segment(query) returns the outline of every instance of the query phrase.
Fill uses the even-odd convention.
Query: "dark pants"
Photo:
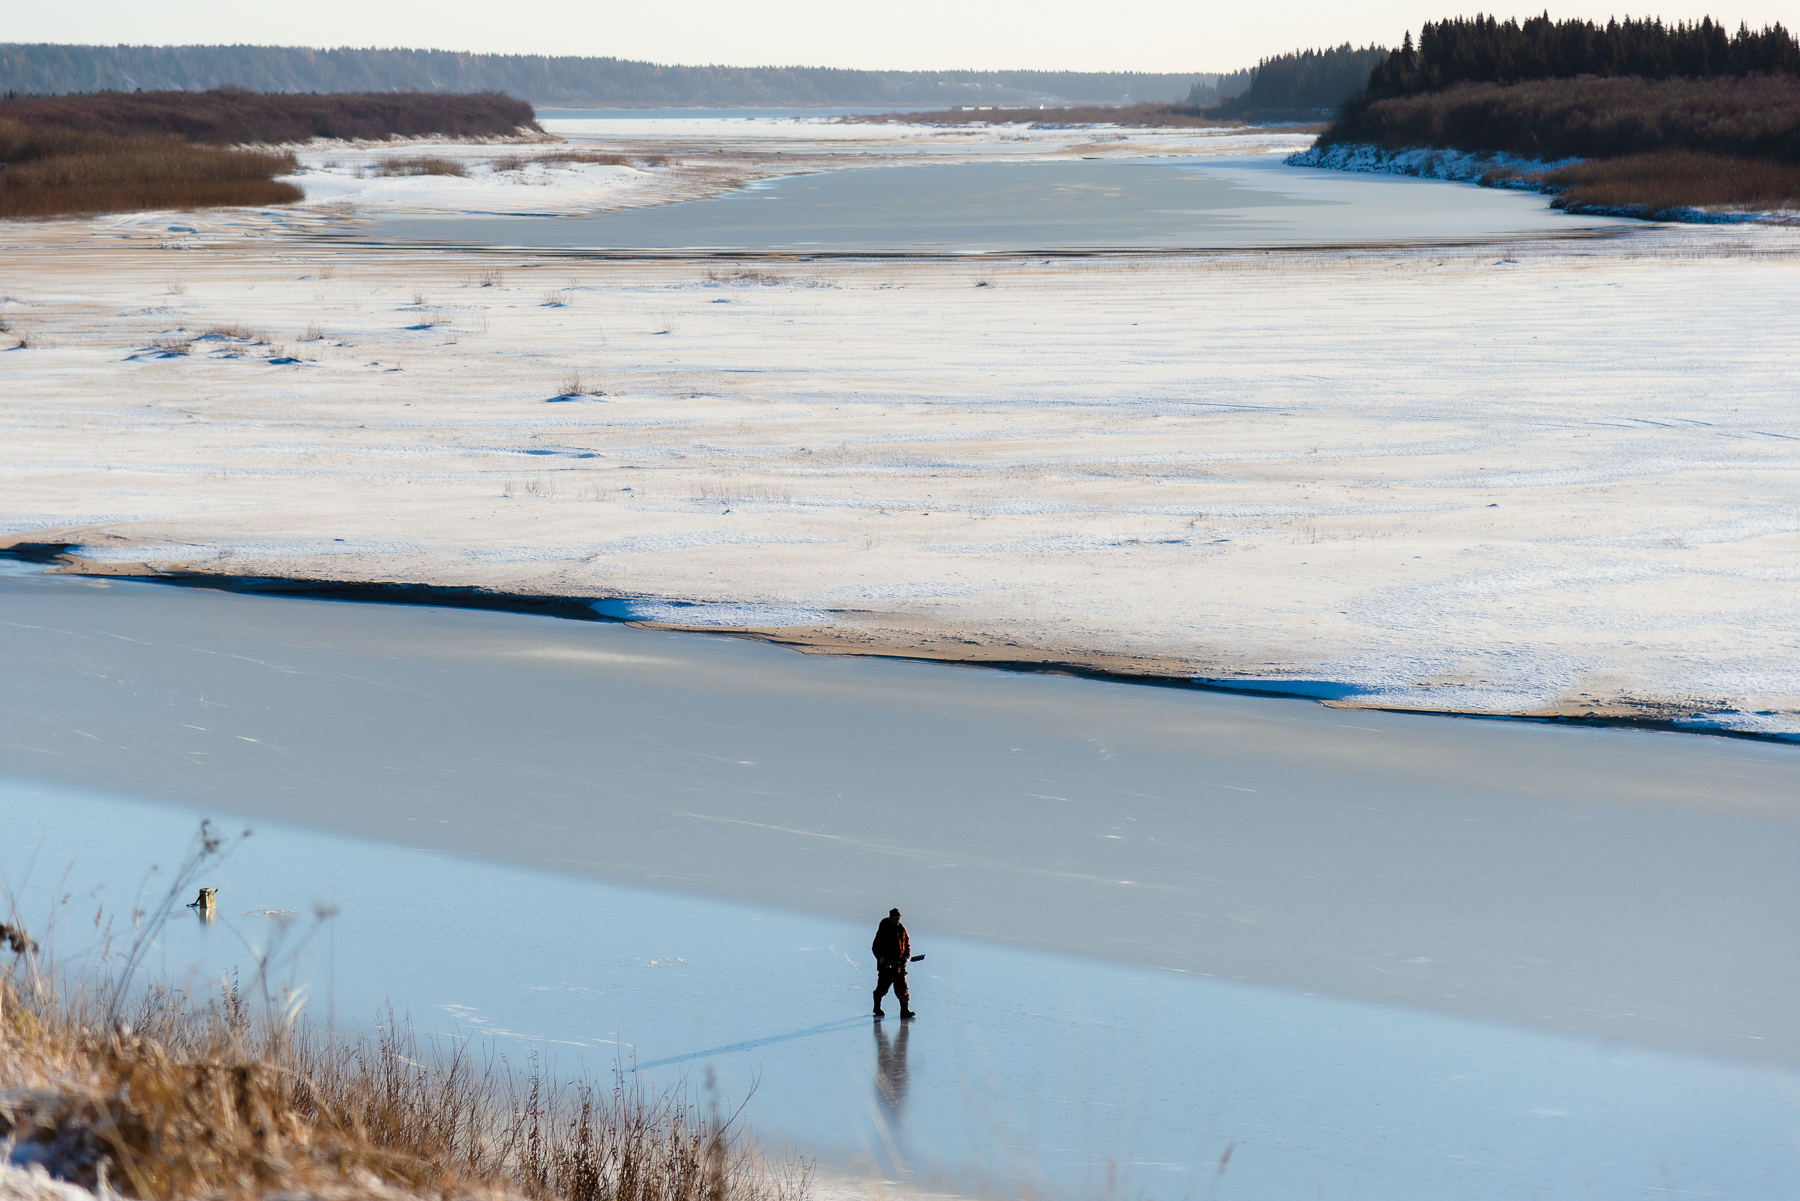
[[[878,965],[878,984],[874,994],[875,1003],[878,1007],[891,986],[900,1002],[903,1010],[908,1008],[909,995],[906,978],[906,963],[882,963]]]

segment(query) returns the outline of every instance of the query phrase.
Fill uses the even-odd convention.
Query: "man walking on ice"
[[[917,1016],[910,1008],[906,974],[910,953],[909,935],[900,920],[901,913],[896,907],[879,924],[871,948],[878,965],[878,985],[874,992],[874,1018],[881,1018],[885,1016],[881,1003],[891,985],[900,1003],[902,1020],[909,1020]]]

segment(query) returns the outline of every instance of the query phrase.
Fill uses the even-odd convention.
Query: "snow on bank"
[[[1434,148],[1412,148],[1393,152],[1370,144],[1342,143],[1328,146],[1315,145],[1284,160],[1288,165],[1355,172],[1391,174],[1463,182],[1540,193],[1552,193],[1557,190],[1538,181],[1534,176],[1583,162],[1578,158],[1535,160],[1502,153],[1472,153]],[[1780,210],[1733,212],[1677,207],[1648,211],[1642,206],[1617,206],[1583,205],[1570,208],[1570,213],[1701,224],[1792,223],[1796,214]]]
[[[557,144],[524,146],[497,141],[337,143],[295,147],[302,171],[284,179],[305,191],[304,208],[508,214],[593,212],[708,197],[759,179],[823,171],[931,162],[1042,161],[1073,157],[1197,157],[1293,151],[1310,143],[1312,136],[1246,129],[1213,130],[1088,128],[1036,129],[1026,126],[941,127],[924,125],[843,123],[829,118],[572,119],[545,121]],[[423,157],[445,159],[457,164],[462,174],[384,175],[389,162]],[[558,161],[558,155],[619,156],[619,163]]]
[[[1370,144],[1341,143],[1328,146],[1315,145],[1284,160],[1288,165],[1355,172],[1390,174],[1473,183],[1537,192],[1547,190],[1526,176],[1580,163],[1577,158],[1550,161],[1529,159],[1505,154],[1478,154],[1422,147],[1392,152]]]
[[[51,1177],[41,1164],[33,1162],[28,1164],[12,1162],[10,1157],[0,1155],[0,1201],[99,1201],[96,1194],[80,1187]],[[109,1201],[118,1195],[108,1192]]]
[[[1491,713],[1637,716],[1747,732],[1800,735],[1800,424],[1791,401],[1800,343],[1800,236],[1782,229],[1651,228],[1592,242],[990,261],[634,262],[323,246],[292,235],[282,215],[216,216],[217,235],[150,216],[6,229],[15,283],[4,316],[30,348],[5,352],[0,521],[10,540],[77,542],[98,570],[174,569],[237,575],[431,583],[598,600],[623,618],[714,629],[755,628],[823,648],[980,661],[1047,661],[1301,692],[1335,703]]]
[[[357,209],[424,212],[511,213],[598,211],[681,198],[669,194],[678,181],[669,170],[630,164],[527,162],[508,167],[505,155],[496,155],[491,147],[457,146],[431,152],[463,163],[463,174],[382,175],[383,159],[416,157],[420,152],[347,155],[340,152],[316,152],[304,156],[302,172],[282,179],[303,189],[307,205],[350,205]]]

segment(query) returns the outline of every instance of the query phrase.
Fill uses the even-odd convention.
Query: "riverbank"
[[[1576,241],[1030,257],[627,256],[371,245],[354,199],[277,209],[7,226],[0,234],[29,289],[6,297],[9,454],[0,488],[8,542],[61,544],[80,570],[453,588],[607,603],[606,617],[754,634],[813,649],[1071,669],[1314,695],[1342,706],[1631,721],[1773,736],[1800,734],[1791,577],[1795,440],[1785,342],[1800,242],[1790,230],[1648,229]],[[924,155],[1083,154],[1063,130],[1017,151],[1005,130],[959,141],[952,131],[802,122],[756,144],[751,121],[673,122],[606,143],[641,160],[735,130],[744,172],[826,160],[868,167],[891,159],[864,146],[834,161],[820,140],[874,135]],[[430,211],[460,211],[444,189],[487,187],[477,175],[355,178],[347,160],[319,175],[367,189],[438,189],[413,198]],[[593,163],[581,170],[635,179],[646,204],[670,197],[675,167]],[[697,188],[736,186],[729,166]],[[492,186],[523,205],[532,187]]]
[[[1288,166],[1389,175],[1404,175],[1416,179],[1439,179],[1555,196],[1566,189],[1561,180],[1548,178],[1589,163],[1585,158],[1531,159],[1501,152],[1479,153],[1426,146],[1393,151],[1363,142],[1340,142],[1327,146],[1314,146],[1287,157]],[[1800,210],[1769,208],[1626,203],[1608,204],[1564,204],[1568,212],[1597,217],[1625,217],[1635,221],[1674,221],[1696,225],[1800,225]]]
[[[1689,711],[1661,712],[1647,705],[1609,707],[1578,705],[1526,715],[1373,704],[1333,696],[1345,690],[1329,682],[1212,679],[1185,674],[1183,664],[1169,664],[1150,656],[1108,655],[1102,652],[1044,650],[1013,644],[998,653],[969,639],[947,648],[934,645],[941,639],[894,638],[888,645],[873,645],[870,637],[851,638],[834,628],[764,628],[756,624],[773,616],[767,606],[508,593],[481,587],[246,576],[153,569],[143,564],[117,564],[87,560],[68,544],[13,542],[0,551],[0,558],[43,565],[52,573],[137,580],[262,596],[282,596],[360,603],[411,605],[556,617],[576,621],[617,621],[637,627],[751,639],[811,654],[866,656],[1228,694],[1310,699],[1328,707],[1449,717],[1525,720],[1557,725],[1705,734],[1781,742],[1795,740],[1786,732],[1761,732],[1695,723]]]

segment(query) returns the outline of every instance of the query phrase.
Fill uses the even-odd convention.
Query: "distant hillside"
[[[0,43],[0,92],[36,95],[139,89],[201,91],[231,84],[258,92],[501,92],[543,106],[685,107],[828,106],[1111,104],[1181,100],[1197,84],[1213,86],[1220,76],[1198,72],[1182,74],[991,71],[902,72],[800,67],[669,66],[611,58],[487,55],[433,50],[224,46],[100,46]]]

